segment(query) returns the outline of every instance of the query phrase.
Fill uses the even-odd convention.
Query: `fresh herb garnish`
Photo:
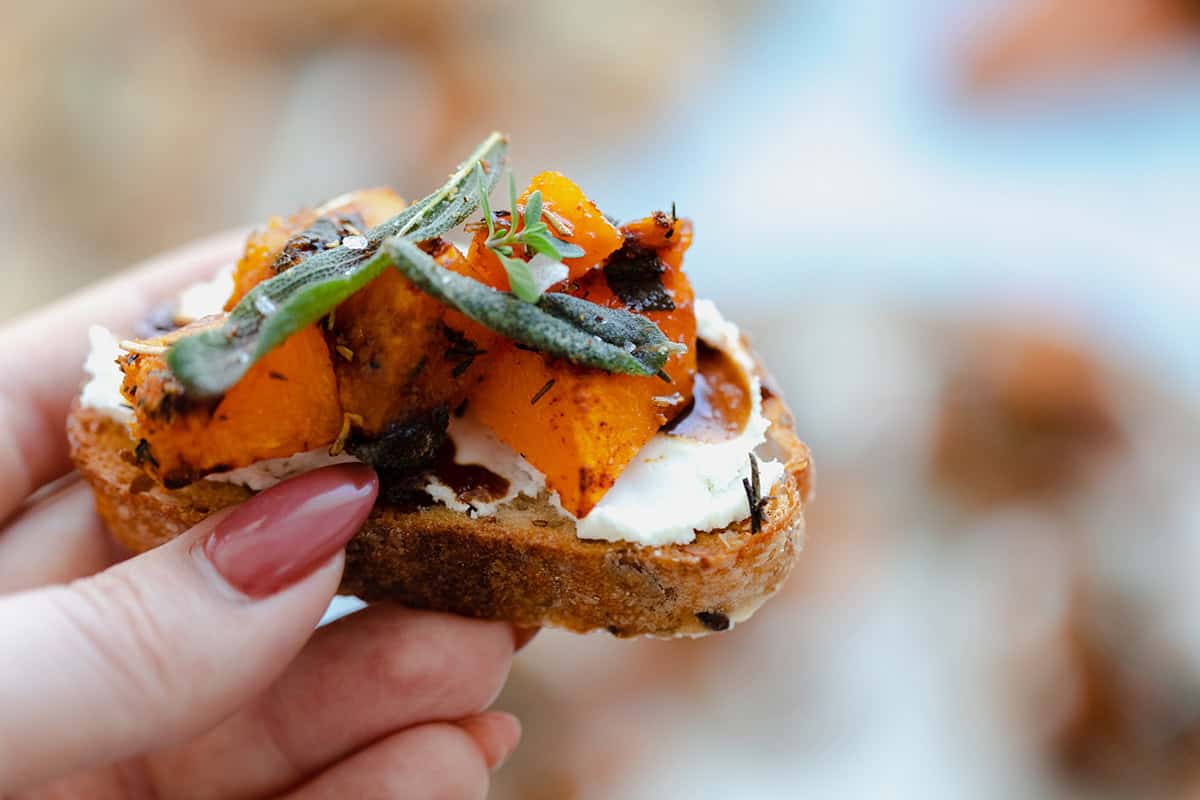
[[[742,482],[748,501],[750,513],[751,533],[756,534],[760,532],[765,515],[765,509],[770,497],[762,497],[759,467],[758,460],[752,451],[749,455],[751,474],[749,478],[743,478]]]
[[[670,355],[685,352],[687,346],[670,341],[651,320],[629,311],[604,307],[570,295],[541,292],[527,263],[515,255],[515,246],[558,260],[583,256],[583,249],[553,236],[544,221],[541,191],[531,192],[522,211],[517,204],[516,187],[510,176],[511,221],[507,230],[497,228],[486,197],[497,180],[508,148],[505,136],[493,132],[439,189],[362,236],[356,228],[337,245],[291,260],[280,274],[253,287],[219,326],[181,339],[166,352],[167,364],[190,397],[215,399],[236,384],[254,363],[302,328],[334,313],[339,304],[393,265],[426,293],[523,346],[609,372],[668,378],[663,368]],[[487,242],[508,270],[513,293],[501,292],[441,266],[417,246],[459,226],[482,205],[489,230]],[[459,363],[465,371],[476,352]]]
[[[188,391],[198,396],[219,396],[235,385],[252,365],[293,334],[331,312],[337,305],[382,273],[392,262],[379,248],[383,241],[394,236],[421,242],[438,236],[463,223],[477,208],[479,175],[486,176],[485,184],[494,185],[507,150],[507,139],[499,133],[493,133],[476,149],[442,187],[356,240],[316,253],[295,266],[254,287],[230,313],[223,326],[180,339],[167,354],[167,364]]]
[[[614,372],[645,376],[660,374],[669,356],[687,351],[684,345],[670,341],[653,322],[642,316],[624,310],[604,307],[566,294],[550,293],[541,296],[537,303],[529,303],[442,267],[406,237],[394,237],[384,242],[383,250],[406,277],[425,292],[485,326],[517,342],[551,355],[563,357],[575,363]]]
[[[542,293],[527,261],[514,255],[514,245],[520,245],[531,251],[559,262],[563,259],[583,256],[585,251],[578,246],[555,237],[543,220],[543,200],[540,190],[533,191],[527,199],[523,211],[518,208],[515,181],[509,173],[510,212],[508,229],[498,233],[488,199],[489,191],[482,170],[477,168],[477,180],[480,205],[484,212],[488,233],[486,244],[505,268],[512,293],[525,302],[536,304]]]
[[[530,401],[530,405],[535,405],[549,392],[556,382],[556,379],[551,378],[533,395]]]

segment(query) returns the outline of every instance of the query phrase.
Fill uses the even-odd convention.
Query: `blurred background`
[[[390,184],[411,198],[433,185],[492,127],[512,132],[517,175],[557,168],[574,178],[611,214],[630,218],[672,204],[697,222],[688,268],[698,288],[745,325],[786,390],[819,469],[806,552],[785,590],[748,624],[709,640],[625,642],[545,631],[521,656],[500,704],[524,718],[526,743],[497,779],[496,798],[965,797],[1200,798],[1200,133],[1200,5],[1194,0],[913,0],[442,1],[344,0],[42,2],[8,7],[0,43],[0,230],[10,250],[0,274],[0,322],[192,237],[286,213],[363,185]]]

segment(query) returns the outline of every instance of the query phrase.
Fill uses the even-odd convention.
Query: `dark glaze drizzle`
[[[734,438],[745,429],[751,410],[750,391],[744,371],[722,350],[697,342],[697,371],[695,376],[692,402],[663,430],[671,435],[687,437],[702,442],[718,442]]]
[[[473,464],[460,464],[455,461],[455,447],[452,440],[448,440],[439,453],[436,465],[431,472],[435,478],[453,490],[460,501],[466,503],[495,501],[503,497],[508,491],[510,484],[507,479],[482,466]]]
[[[470,505],[477,502],[489,502],[498,500],[508,493],[509,480],[479,465],[464,465],[455,462],[456,449],[452,439],[446,438],[439,449],[434,462],[428,470],[416,471],[409,469],[380,469],[381,494],[386,501],[398,510],[405,512],[414,512],[439,504],[424,489],[426,478],[431,476],[452,489],[459,500]]]

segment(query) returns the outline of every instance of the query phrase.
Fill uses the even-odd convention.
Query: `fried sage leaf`
[[[582,365],[617,373],[647,376],[659,374],[670,355],[686,351],[686,346],[670,341],[653,322],[642,316],[620,309],[607,308],[569,295],[554,293],[544,294],[536,304],[528,303],[511,294],[498,291],[470,278],[443,268],[430,256],[405,237],[394,237],[384,242],[382,252],[389,256],[397,269],[422,290],[485,326],[517,342]]]
[[[440,235],[464,222],[475,210],[478,204],[476,166],[481,164],[490,189],[495,183],[507,151],[507,138],[494,132],[469,156],[442,187],[369,232],[365,248],[360,239],[351,246],[344,245],[315,254],[290,269],[254,287],[230,313],[223,326],[180,339],[167,353],[167,363],[176,377],[195,396],[219,396],[235,385],[252,365],[294,333],[316,321],[391,266],[388,256],[379,250],[383,241],[397,237],[420,242]]]

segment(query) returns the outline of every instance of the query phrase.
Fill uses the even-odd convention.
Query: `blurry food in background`
[[[1120,433],[1100,367],[1092,355],[1058,338],[1014,329],[965,332],[965,343],[944,386],[934,449],[934,468],[938,479],[966,499],[984,504],[1021,499],[1047,498],[1076,487],[1088,468],[1119,445]]]
[[[990,634],[1002,641],[1001,681],[1016,700],[1015,733],[1039,744],[1045,767],[1073,786],[1136,797],[1172,789],[1200,758],[1200,654],[1186,630],[1200,626],[1200,615],[1192,611],[1198,596],[1174,584],[1170,564],[1191,554],[1171,528],[1189,525],[1172,512],[1173,485],[1163,474],[1175,470],[1186,476],[1194,461],[1187,443],[1196,435],[1194,418],[1129,369],[1061,332],[968,324],[945,334],[963,345],[948,349],[941,409],[933,447],[934,480],[966,505],[945,520],[970,535],[998,537],[1001,544],[1042,563],[1039,576],[1025,575],[1026,591],[1012,594],[1013,619]],[[1179,436],[1173,448],[1162,436]],[[1194,541],[1195,530],[1178,532]]]
[[[1005,13],[978,38],[967,56],[967,82],[974,90],[989,91],[1036,83],[1069,80],[1181,46],[1200,48],[1200,4],[1193,0],[1027,0],[1005,7]]]
[[[599,5],[545,0],[453,0],[435,6],[403,0],[314,0],[297,3],[192,2],[168,4],[131,0],[95,5],[50,0],[8,8],[0,64],[13,79],[0,86],[0,233],[10,242],[0,314],[2,319],[189,238],[266,217],[272,210],[336,195],[358,184],[428,185],[440,182],[443,169],[490,129],[505,128],[522,142],[522,150],[575,170],[676,109],[687,89],[718,68],[759,3],[678,0],[650,5],[624,0]]]
[[[1179,644],[1145,632],[1155,627],[1145,610],[1113,587],[1083,585],[1063,632],[1076,682],[1074,710],[1052,742],[1052,754],[1066,774],[1088,784],[1113,787],[1140,794],[1149,790],[1169,788],[1200,760],[1200,671],[1178,652]]]
[[[478,138],[482,126],[504,129],[550,162],[611,138],[627,136],[630,126],[665,113],[686,88],[680,77],[694,81],[714,69],[763,0],[730,4],[712,0],[679,0],[650,4],[626,0],[613,0],[602,5],[554,0],[454,0],[438,3],[435,15],[427,4],[405,0],[307,0],[301,14],[286,0],[248,4],[231,0],[190,3],[200,36],[217,47],[251,47],[265,60],[286,62],[301,53],[347,46],[401,50],[420,65],[423,77],[431,83],[421,113],[431,125],[423,138],[428,151],[418,154],[418,170],[452,159]],[[397,108],[393,136],[403,136],[412,116],[412,108]],[[417,175],[422,182],[436,181],[441,174]]]

